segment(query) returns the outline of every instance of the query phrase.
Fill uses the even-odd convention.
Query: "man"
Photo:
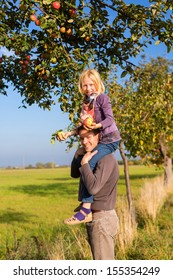
[[[91,249],[94,260],[114,260],[114,237],[118,230],[118,225],[119,223],[117,215],[115,211],[116,195],[116,188],[119,176],[118,164],[113,154],[109,154],[104,157],[98,162],[94,171],[92,171],[88,163],[91,158],[98,151],[92,151],[97,145],[99,141],[99,130],[93,130],[87,131],[84,127],[80,127],[79,132],[80,140],[83,147],[77,150],[73,159],[71,166],[71,176],[75,178],[80,177],[80,187],[82,184],[82,179],[85,186],[90,194],[94,195],[94,201],[91,206],[92,212],[92,221],[87,223],[86,224],[88,239]],[[81,162],[81,166],[79,168],[78,161],[78,157],[83,155]],[[79,188],[79,202],[81,199],[81,188]]]

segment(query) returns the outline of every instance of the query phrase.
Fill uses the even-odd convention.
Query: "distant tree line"
[[[27,169],[36,169],[51,168],[66,167],[69,165],[63,165],[59,166],[59,165],[53,162],[41,163],[43,162],[38,162],[34,165],[30,164],[25,166],[7,166],[6,169],[20,169],[18,168]]]
[[[7,166],[6,169],[17,169],[21,168],[26,169],[37,169],[52,168],[69,167],[69,165],[57,165],[56,163],[52,162],[43,163],[41,162],[37,162],[35,165],[29,164],[25,166],[18,166],[20,167],[14,166]],[[137,159],[130,159],[128,162],[129,165],[141,165],[143,164],[141,160]],[[118,164],[121,165],[123,165],[123,161],[122,160],[118,160]]]

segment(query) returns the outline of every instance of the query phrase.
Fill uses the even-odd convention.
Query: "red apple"
[[[24,60],[23,63],[23,64],[28,65],[29,63],[29,61],[28,60]]]
[[[90,116],[86,118],[83,122],[84,125],[87,126],[91,126],[93,123],[93,118]]]
[[[40,26],[41,22],[38,18],[37,20],[36,18],[35,23],[37,26]]]
[[[34,64],[36,67],[39,63],[39,62],[36,58],[36,60],[34,60]]]
[[[24,58],[27,58],[25,59],[29,61],[30,59],[30,55],[28,55]]]
[[[32,21],[36,21],[37,20],[37,16],[35,14],[31,14],[30,17],[30,18]]]
[[[27,75],[25,74],[27,74],[27,69],[23,69],[23,74]]]
[[[52,2],[52,7],[55,9],[60,9],[60,5],[61,6],[59,2],[55,1],[56,2]]]
[[[71,16],[74,17],[76,16],[76,9],[72,8],[71,7],[70,12]]]
[[[55,32],[53,33],[52,34],[53,39],[54,38],[58,38],[58,34]]]

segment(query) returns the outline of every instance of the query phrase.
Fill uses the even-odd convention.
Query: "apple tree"
[[[121,133],[124,140],[125,149],[129,152],[129,155],[134,157],[138,156],[142,158],[145,163],[150,163],[164,166],[164,184],[168,185],[172,179],[173,137],[173,62],[160,57],[156,59],[152,58],[149,62],[143,61],[136,68],[133,74],[124,87],[112,84],[110,88],[115,117],[121,129]]]
[[[135,57],[150,44],[154,41],[157,43],[162,42],[167,46],[167,51],[171,50],[173,40],[172,29],[172,1],[167,0],[163,1],[148,1],[147,5],[126,4],[126,1],[120,0],[98,1],[86,0],[53,1],[49,0],[1,0],[0,15],[0,48],[4,50],[9,50],[8,55],[3,54],[0,60],[0,93],[7,95],[9,83],[13,85],[15,90],[22,96],[22,105],[26,107],[35,103],[44,109],[50,109],[55,102],[59,102],[62,110],[68,112],[70,120],[73,121],[78,111],[81,101],[77,86],[78,76],[84,68],[92,66],[97,68],[103,77],[106,81],[109,72],[113,65],[119,65],[123,70],[123,75],[132,72],[133,66],[130,62],[130,57]]]

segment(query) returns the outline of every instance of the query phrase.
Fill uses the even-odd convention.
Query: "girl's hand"
[[[63,141],[67,139],[71,134],[70,132],[66,132],[60,131],[62,132],[58,132],[56,135],[56,139],[59,141]]]
[[[96,150],[92,152],[89,152],[85,153],[85,154],[82,159],[81,164],[82,165],[83,165],[89,162],[89,160],[99,151]]]
[[[84,125],[85,129],[90,130],[94,129],[98,129],[102,127],[101,123],[95,124],[97,123],[92,123],[92,125],[88,125],[87,127],[85,126]]]

